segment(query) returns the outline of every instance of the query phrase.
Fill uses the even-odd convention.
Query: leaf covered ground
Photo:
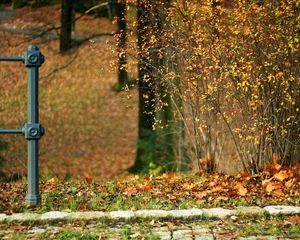
[[[300,206],[300,180],[298,167],[290,168],[285,168],[275,164],[271,164],[265,172],[251,176],[246,173],[234,175],[228,175],[216,173],[212,174],[198,173],[187,176],[170,173],[159,176],[150,176],[124,175],[117,180],[113,180],[105,182],[98,182],[89,177],[81,181],[63,180],[55,178],[41,180],[42,206],[33,210],[39,212],[54,210],[78,211],[101,210],[99,211],[150,209],[174,209],[215,207],[219,206],[231,208],[237,206],[291,205]],[[25,204],[26,186],[25,181],[13,183],[0,183],[0,212],[5,213],[23,212],[29,210]]]

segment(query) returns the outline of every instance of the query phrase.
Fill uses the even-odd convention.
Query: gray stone
[[[160,232],[160,231],[155,232],[157,231],[152,231],[153,234],[157,236],[160,236],[158,237],[162,240],[171,240],[172,236],[171,238],[171,232],[169,231],[164,231]]]
[[[75,220],[77,219],[81,220],[82,219],[86,220],[99,219],[106,217],[106,214],[104,212],[98,211],[89,211],[87,212],[73,212],[69,213],[68,218],[69,219]]]
[[[255,206],[251,207],[238,207],[237,210],[237,214],[240,215],[248,215],[246,216],[255,215],[263,215],[265,212],[266,211],[262,208]]]
[[[208,228],[203,226],[195,226],[191,229],[193,229],[193,234],[196,235],[204,235],[212,233],[210,232],[212,231]]]
[[[278,237],[272,236],[256,236],[256,240],[278,240]]]
[[[236,211],[235,210],[231,210],[222,208],[213,208],[209,209],[203,209],[204,214],[208,216],[209,217],[224,218],[235,215],[236,213]]]
[[[169,230],[169,228],[165,226],[166,227],[155,227],[150,230],[153,232],[168,232]]]
[[[13,214],[9,216],[7,216],[6,220],[10,222],[16,221],[20,222],[25,221],[35,221],[39,220],[41,215],[40,214],[30,213],[17,213]]]
[[[236,240],[256,240],[256,237],[254,236],[251,236],[247,237],[237,237]]]
[[[141,218],[162,218],[167,216],[168,215],[168,211],[160,210],[139,210],[134,212],[135,216]]]
[[[267,206],[263,208],[270,214],[273,215],[284,214],[282,215],[299,214],[300,212],[300,207],[288,206],[283,206],[277,205],[279,206]]]
[[[214,239],[213,235],[209,235],[205,236],[195,236],[195,238],[193,239],[198,240],[214,240]]]
[[[168,213],[169,216],[180,218],[179,217],[187,218],[192,217],[196,217],[200,216],[199,217],[203,215],[203,211],[200,209],[186,209],[182,210],[174,210],[168,211],[169,215]]]
[[[180,239],[184,239],[186,240],[191,239],[193,238],[193,234],[192,230],[175,230],[177,231],[173,231],[173,238],[171,239],[178,239],[182,240]]]
[[[113,211],[108,214],[108,217],[112,219],[129,219],[134,217],[135,216],[133,211],[129,210],[130,211]]]
[[[51,212],[47,212],[41,215],[41,220],[58,220],[67,218],[69,215],[70,214],[66,212],[54,211],[49,211]]]
[[[27,231],[27,233],[32,234],[41,234],[47,231],[46,230],[46,229],[35,227],[33,227],[33,228]]]
[[[53,226],[49,226],[45,229],[48,231],[52,233],[57,233],[61,231],[62,229],[62,227]]]
[[[0,222],[2,222],[6,220],[7,216],[6,214],[0,214]]]

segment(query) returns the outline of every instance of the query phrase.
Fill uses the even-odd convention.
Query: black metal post
[[[24,59],[25,66],[27,67],[28,73],[28,121],[24,128],[25,133],[25,137],[28,141],[28,191],[26,197],[27,203],[32,206],[40,205],[41,201],[41,196],[39,192],[39,188],[38,181],[39,183],[38,164],[39,140],[44,132],[43,128],[39,123],[39,114],[38,109],[39,105],[38,100],[38,81],[39,75],[38,68],[43,64],[44,60],[43,56],[39,50],[36,45],[31,45],[25,54]]]

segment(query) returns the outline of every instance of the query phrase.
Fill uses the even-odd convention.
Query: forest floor
[[[122,92],[115,92],[113,86],[117,83],[115,41],[112,35],[116,26],[108,19],[85,16],[76,22],[76,29],[73,36],[76,40],[74,49],[63,55],[59,53],[58,29],[60,16],[59,5],[54,5],[35,9],[28,7],[17,9],[14,15],[9,6],[4,7],[10,14],[3,15],[12,18],[0,21],[0,36],[1,40],[0,55],[6,56],[23,54],[29,44],[37,44],[47,60],[40,69],[40,120],[46,130],[45,136],[41,139],[40,154],[40,163],[41,175],[48,176],[71,177],[75,179],[83,179],[88,176],[98,180],[108,179],[115,176],[132,165],[135,158],[135,154],[137,130],[137,93],[135,89]],[[0,128],[18,128],[26,122],[27,83],[26,70],[22,64],[18,63],[1,62],[0,69],[1,76],[0,87]],[[7,177],[13,176],[17,178],[26,175],[26,143],[22,137],[10,135],[0,135],[1,171],[5,173]],[[129,78],[135,79],[136,74],[134,45],[129,48]]]

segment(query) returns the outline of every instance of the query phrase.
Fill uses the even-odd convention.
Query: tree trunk
[[[74,4],[74,0],[62,0],[61,3],[61,25],[60,44],[60,52],[64,52],[72,48],[72,27],[73,17],[72,19]]]
[[[120,88],[124,87],[124,85],[128,83],[127,63],[126,50],[126,43],[127,39],[126,32],[126,0],[118,0],[115,6],[116,13],[117,17],[117,27],[118,53],[118,81]]]
[[[170,131],[167,134],[168,128],[162,131],[154,127],[156,123],[156,119],[160,120],[164,123],[168,124],[171,117],[169,105],[161,108],[158,106],[163,100],[170,101],[169,97],[166,93],[167,89],[162,83],[161,79],[163,75],[164,67],[164,62],[162,38],[164,15],[164,10],[165,5],[160,2],[153,0],[138,0],[137,20],[138,54],[138,65],[139,113],[139,126],[137,152],[135,164],[130,170],[133,172],[139,172],[147,169],[151,163],[156,163],[156,165],[162,165],[168,161],[173,150]]]

